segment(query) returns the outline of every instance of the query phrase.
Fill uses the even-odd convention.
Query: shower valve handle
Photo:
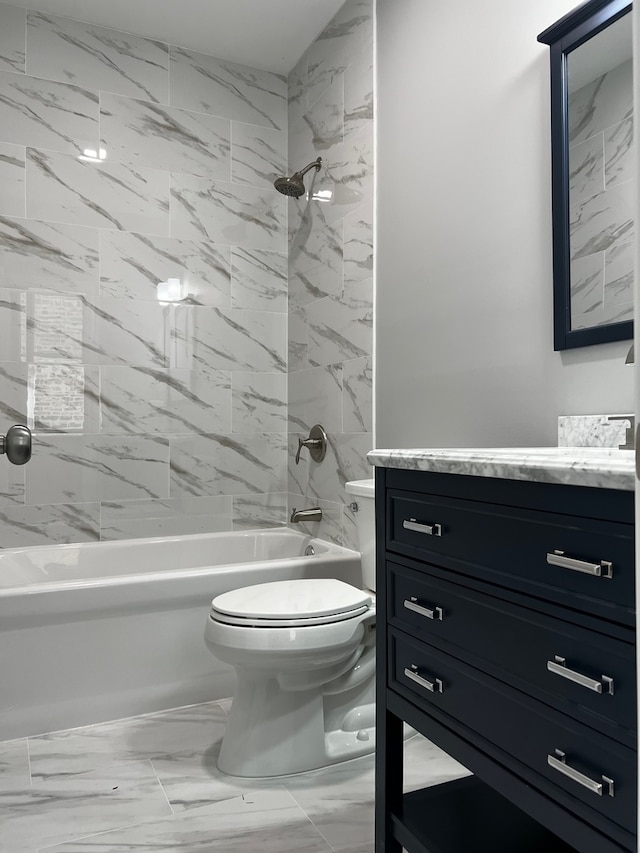
[[[22,465],[26,463],[31,459],[32,449],[32,435],[30,430],[25,425],[13,425],[7,432],[5,436],[0,436],[0,454],[6,454],[8,461],[13,464],[18,465]]]
[[[295,465],[299,464],[301,451],[304,446],[309,449],[311,458],[317,462],[321,462],[325,457],[327,445],[327,436],[324,429],[321,425],[317,424],[311,428],[308,439],[298,439],[298,447],[295,459]]]

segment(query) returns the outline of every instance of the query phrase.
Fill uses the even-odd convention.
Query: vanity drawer
[[[391,491],[387,495],[387,548],[394,552],[440,565],[479,578],[626,624],[634,624],[634,558],[633,525],[447,497]]]
[[[390,635],[390,687],[412,697],[415,705],[429,713],[436,710],[449,716],[512,757],[537,775],[533,783],[589,822],[590,812],[595,812],[628,831],[635,832],[636,816],[636,752],[545,706],[485,675],[448,654],[393,631]]]
[[[607,733],[629,743],[636,724],[635,649],[633,645],[589,629],[553,618],[547,615],[429,574],[429,566],[420,572],[387,561],[389,620],[396,626],[419,638],[469,660],[474,666],[487,667],[491,674],[599,730],[608,722]]]

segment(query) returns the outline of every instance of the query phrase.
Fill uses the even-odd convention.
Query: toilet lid
[[[302,579],[261,584],[231,591],[216,597],[212,603],[212,617],[233,624],[258,624],[286,627],[291,625],[320,624],[351,618],[365,612],[372,603],[371,597],[365,592],[336,579]]]

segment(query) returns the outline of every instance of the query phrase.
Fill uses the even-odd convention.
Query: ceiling
[[[243,64],[284,74],[291,70],[306,48],[319,34],[343,4],[345,0],[8,0],[13,4],[146,36]]]

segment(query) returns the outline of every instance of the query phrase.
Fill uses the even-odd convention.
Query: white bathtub
[[[360,554],[283,528],[245,533],[220,533],[100,543],[0,550],[0,740],[25,736],[231,696],[235,684],[232,670],[217,661],[204,646],[203,634],[211,599],[220,593],[246,585],[285,579],[335,577],[357,585],[361,582]],[[310,544],[316,552],[311,557],[303,554]]]

